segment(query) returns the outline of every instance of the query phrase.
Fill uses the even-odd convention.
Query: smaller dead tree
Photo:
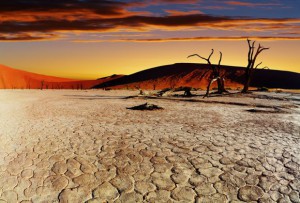
[[[41,90],[43,90],[44,82],[44,80],[42,80],[41,83]]]
[[[188,56],[188,58],[191,57],[196,56],[206,61],[207,61],[208,64],[212,71],[207,88],[206,95],[205,93],[204,97],[208,97],[209,95],[210,86],[211,86],[213,82],[217,81],[218,87],[218,89],[216,93],[221,94],[229,91],[225,90],[224,84],[225,78],[225,73],[223,74],[221,74],[221,66],[220,66],[222,59],[222,52],[220,52],[220,56],[219,61],[217,66],[211,63],[210,59],[214,52],[214,50],[213,48],[208,58],[203,57],[197,54],[195,54]]]
[[[242,93],[247,93],[249,88],[253,73],[258,67],[258,66],[262,64],[262,62],[258,63],[255,67],[255,63],[258,56],[262,51],[270,49],[268,48],[263,47],[260,43],[258,47],[255,51],[255,45],[256,41],[251,42],[251,40],[247,39],[249,51],[248,49],[248,64],[245,71],[245,76],[244,87],[242,91]]]
[[[139,95],[144,95],[145,94],[143,90],[142,91],[141,86],[142,85],[138,84],[134,86],[139,92],[138,96]]]
[[[158,79],[156,78],[155,80],[154,78],[152,82],[153,90],[157,90],[156,89],[158,83]]]

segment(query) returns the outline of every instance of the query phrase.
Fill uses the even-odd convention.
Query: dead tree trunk
[[[42,80],[41,83],[41,88],[39,89],[43,90],[44,82],[44,80]]]
[[[210,89],[210,87],[213,82],[217,80],[218,79],[213,79],[215,78],[211,79],[207,87],[207,90],[205,95],[204,96],[204,97],[208,97]]]
[[[225,88],[225,81],[224,76],[220,76],[217,80],[218,86],[218,90],[219,92],[217,93],[223,94],[221,93],[228,92]],[[222,91],[219,91],[220,90]]]
[[[256,60],[259,54],[263,51],[268,49],[270,48],[266,48],[262,47],[259,43],[259,45],[255,52],[255,42],[257,41],[253,41],[251,44],[251,40],[247,39],[249,49],[248,52],[248,64],[245,71],[244,78],[245,78],[244,82],[244,86],[242,92],[243,93],[247,93],[249,89],[250,85],[250,84],[254,70],[258,68],[258,66],[263,62],[261,62],[254,67]]]
[[[212,64],[211,65],[210,59],[214,52],[214,49],[212,49],[211,53],[208,58],[205,58],[197,54],[195,54],[188,56],[188,58],[194,56],[196,56],[206,61],[208,61],[207,62],[212,70],[212,73],[208,84],[206,93],[204,96],[204,97],[208,97],[209,95],[210,87],[213,82],[217,81],[218,87],[218,89],[216,93],[221,94],[225,92],[227,92],[227,90],[225,90],[224,83],[224,78],[225,74],[221,75],[221,69],[220,65],[222,60],[222,52],[220,52],[220,56],[218,65],[216,66]]]
[[[193,96],[190,89],[186,89],[184,93],[184,95],[185,97],[189,97]]]

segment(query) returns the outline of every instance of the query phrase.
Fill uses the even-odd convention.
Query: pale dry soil
[[[2,90],[0,94],[0,202],[73,202],[245,202],[299,202],[300,182],[300,114],[297,94],[294,101],[274,100],[263,97],[255,98],[239,96],[216,98],[192,98],[201,101],[211,101],[211,103],[191,102],[175,99],[151,99],[146,101],[162,106],[165,110],[151,111],[137,111],[125,109],[146,102],[143,98],[124,99],[125,96],[137,94],[133,91],[111,91],[91,90],[87,91],[55,90]],[[282,107],[285,112],[248,112],[248,110],[262,104],[266,106]],[[249,106],[226,104],[226,102],[240,102]],[[214,103],[214,101],[225,101],[225,103]]]

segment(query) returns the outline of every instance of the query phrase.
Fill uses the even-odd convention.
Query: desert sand
[[[194,97],[190,99],[167,97],[159,99],[131,98],[123,99],[127,96],[136,95],[138,91],[113,91],[91,90],[86,91],[66,90],[1,90],[0,95],[0,202],[107,202],[264,202],[299,202],[300,182],[300,94],[284,93],[257,93],[246,96],[237,95],[210,98]],[[137,111],[125,109],[147,102],[161,106],[165,110],[149,111]]]
[[[114,75],[102,78],[91,80],[78,80],[51,76],[38,74],[21,70],[16,69],[6,66],[0,64],[0,89],[75,89],[89,89],[98,84],[122,77],[124,75]]]

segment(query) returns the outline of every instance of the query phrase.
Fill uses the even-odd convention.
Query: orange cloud
[[[43,41],[47,40],[48,41],[49,39],[54,40],[59,38],[59,36],[55,34],[51,34],[37,33],[19,33],[17,34],[0,34],[0,41],[5,42],[23,41]]]
[[[191,37],[161,38],[153,38],[133,39],[122,39],[102,40],[75,40],[72,42],[83,43],[90,43],[105,42],[109,41],[110,42],[162,42],[181,41],[215,41],[219,40],[221,41],[226,40],[230,40],[234,41],[239,40],[244,40],[248,38],[250,38],[256,40],[266,41],[285,40],[300,40],[300,37],[284,37],[264,36],[234,36],[232,37]]]
[[[276,3],[257,3],[249,2],[233,1],[227,1],[224,3],[228,5],[241,6],[251,7],[264,6],[279,6],[282,4]]]
[[[171,16],[176,16],[189,15],[200,14],[204,14],[203,12],[196,10],[187,11],[171,10],[163,10],[166,12]]]

